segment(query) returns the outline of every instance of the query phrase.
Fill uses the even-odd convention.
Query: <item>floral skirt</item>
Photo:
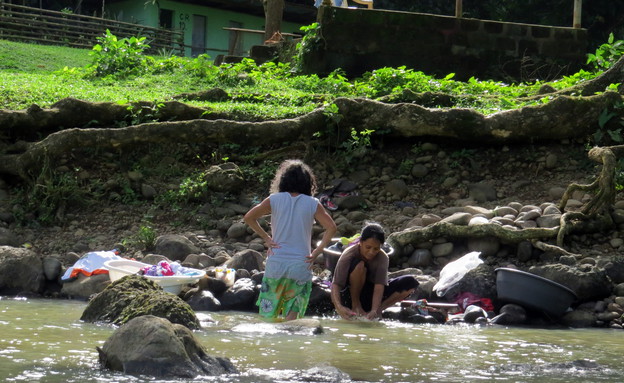
[[[286,317],[290,312],[297,312],[297,318],[302,318],[305,314],[309,301],[312,285],[311,281],[303,282],[288,278],[271,278],[263,277],[262,284],[259,296],[256,304],[259,306],[259,314],[266,318],[277,318],[280,316]]]

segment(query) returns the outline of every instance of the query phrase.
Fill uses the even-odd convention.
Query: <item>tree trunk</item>
[[[269,40],[273,37],[275,33],[281,32],[281,25],[283,14],[284,4],[284,0],[264,0],[265,22],[265,30],[264,41]]]

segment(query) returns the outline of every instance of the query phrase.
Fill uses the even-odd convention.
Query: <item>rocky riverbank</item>
[[[0,295],[27,294],[87,298],[108,284],[107,275],[79,279],[70,283],[59,283],[60,275],[86,252],[121,248],[123,256],[153,262],[164,258],[207,270],[208,276],[214,276],[214,267],[223,265],[237,269],[237,282],[230,288],[209,277],[197,287],[182,292],[181,296],[199,310],[239,309],[253,310],[254,290],[261,275],[263,245],[242,222],[241,217],[254,202],[267,195],[266,188],[245,182],[240,162],[232,158],[233,167],[217,167],[213,177],[220,180],[219,189],[230,187],[227,193],[216,191],[203,201],[184,207],[152,203],[158,195],[179,185],[179,179],[153,176],[147,169],[129,169],[112,156],[104,156],[103,163],[89,167],[86,160],[80,163],[79,177],[101,179],[103,197],[88,207],[65,211],[58,224],[40,227],[35,219],[37,212],[24,210],[14,197],[20,191],[8,179],[0,182],[0,246]],[[405,143],[387,142],[381,150],[370,150],[351,160],[352,168],[337,167],[334,159],[318,155],[305,160],[317,171],[321,190],[336,207],[331,213],[337,223],[340,236],[350,236],[358,232],[366,219],[380,222],[392,236],[405,230],[445,223],[463,226],[492,223],[515,230],[556,227],[561,213],[557,205],[567,185],[573,182],[588,183],[598,172],[581,145],[567,142],[540,146],[468,147],[429,142]],[[609,230],[570,234],[565,244],[568,254],[537,247],[529,241],[511,243],[491,238],[458,238],[442,235],[419,242],[397,245],[391,261],[392,273],[413,273],[421,283],[416,299],[442,300],[432,290],[444,265],[470,251],[481,251],[484,263],[462,281],[460,289],[494,301],[496,316],[505,302],[497,302],[494,268],[509,266],[543,275],[572,289],[579,298],[572,311],[558,321],[568,325],[622,327],[624,267],[619,255],[624,239],[619,201],[612,215],[615,225]],[[318,284],[311,308],[315,313],[328,314],[331,310],[323,280],[329,276],[320,263],[317,268]],[[592,197],[578,192],[567,204],[566,210],[575,210]],[[138,203],[121,203],[122,189],[127,186],[136,194]],[[155,240],[151,249],[140,248],[148,240],[140,235],[148,225]],[[172,161],[172,157],[158,157],[147,153],[145,163]],[[122,174],[127,183],[122,185],[110,174]],[[231,174],[240,175],[240,179],[232,180]],[[69,160],[63,166],[71,169]]]

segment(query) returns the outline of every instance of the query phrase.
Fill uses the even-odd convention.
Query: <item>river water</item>
[[[298,382],[317,368],[336,368],[349,375],[352,381],[387,382],[461,382],[486,381],[509,382],[624,382],[624,331],[604,329],[540,329],[502,326],[405,324],[390,321],[374,322],[349,322],[333,318],[320,318],[325,331],[322,335],[294,335],[275,332],[274,327],[260,321],[258,315],[237,312],[217,313],[197,312],[203,327],[195,333],[210,355],[230,358],[241,374],[223,377],[198,377],[194,381],[229,382]],[[151,378],[127,376],[117,372],[99,370],[96,346],[101,346],[114,330],[110,325],[83,323],[79,319],[86,306],[86,302],[66,300],[0,298],[0,382],[180,382],[180,380],[158,380]]]

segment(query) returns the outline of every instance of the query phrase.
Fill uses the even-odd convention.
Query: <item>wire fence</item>
[[[103,36],[107,29],[113,34],[120,38],[136,36],[146,37],[149,44],[151,53],[166,52],[172,54],[184,56],[184,49],[183,32],[170,29],[155,28],[107,19],[17,5],[0,0],[0,39],[44,44],[49,45],[60,45],[79,48],[90,48],[98,42],[97,38]]]

